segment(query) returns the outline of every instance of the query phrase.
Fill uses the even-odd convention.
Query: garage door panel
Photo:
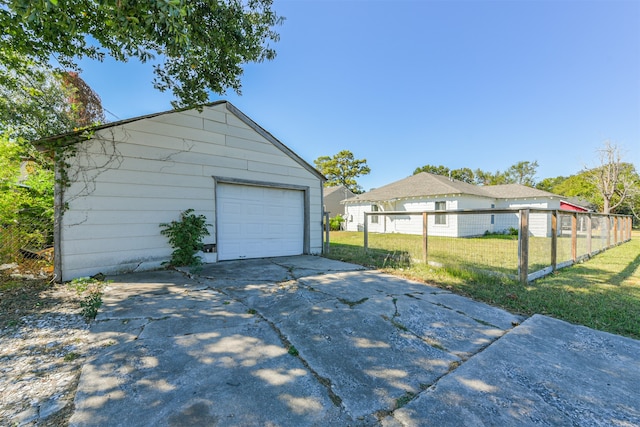
[[[304,238],[304,191],[222,183],[217,186],[218,222],[218,260],[295,255],[303,254]]]

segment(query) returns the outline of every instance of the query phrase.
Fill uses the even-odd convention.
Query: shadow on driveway
[[[102,349],[84,365],[70,425],[174,426],[199,425],[233,426],[242,425],[296,426],[353,425],[414,426],[419,425],[640,425],[640,402],[637,385],[640,381],[640,342],[576,326],[543,316],[522,319],[507,312],[434,287],[320,257],[302,256],[225,262],[205,266],[197,275],[170,270],[116,276],[105,291],[103,306],[91,330]]]

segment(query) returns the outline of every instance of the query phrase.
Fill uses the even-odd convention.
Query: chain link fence
[[[631,218],[627,216],[537,209],[503,210],[492,209],[473,211],[389,212],[365,212],[364,231],[364,250],[384,253],[390,265],[399,266],[415,263],[426,263],[436,267],[452,267],[482,271],[491,274],[502,274],[527,282],[592,256],[606,249],[629,240],[631,236]]]
[[[18,278],[50,278],[53,274],[53,216],[48,212],[37,209],[24,209],[17,212],[10,220],[6,220],[0,223],[0,281]]]

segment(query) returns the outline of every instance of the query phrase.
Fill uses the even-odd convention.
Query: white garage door
[[[217,187],[217,247],[219,260],[298,255],[303,253],[304,237],[304,195],[303,191],[265,187],[219,183]]]

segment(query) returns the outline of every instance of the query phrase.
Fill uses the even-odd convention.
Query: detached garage
[[[325,178],[314,168],[228,102],[221,101],[196,109],[164,112],[102,125],[91,130],[48,138],[66,147],[70,155],[64,175],[60,170],[57,175],[67,177],[67,185],[57,185],[56,192],[55,266],[57,279],[64,280],[101,273],[108,274],[157,268],[170,259],[171,249],[158,224],[173,221],[187,208],[206,216],[210,234],[203,240],[210,252],[206,254],[206,262],[238,259],[322,253],[322,186]]]

